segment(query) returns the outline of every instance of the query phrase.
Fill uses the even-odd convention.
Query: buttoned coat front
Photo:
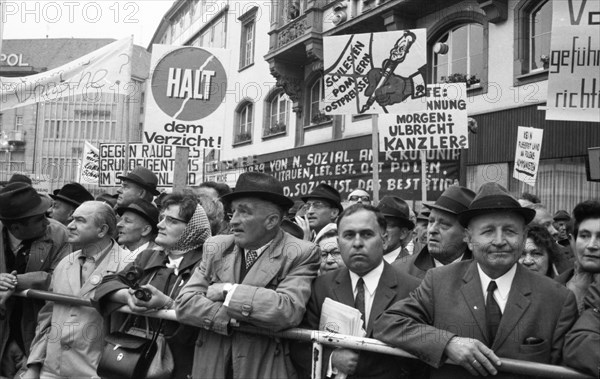
[[[49,377],[56,376],[86,378],[97,377],[96,370],[104,344],[104,319],[96,309],[88,306],[69,305],[49,302],[43,307],[38,316],[38,325],[36,329],[36,335],[31,347],[28,364],[38,363],[43,364],[41,377]],[[52,277],[51,290],[56,293],[75,296],[85,299],[92,299],[96,288],[101,282],[104,276],[114,274],[120,271],[135,258],[132,253],[124,249],[113,240],[113,246],[104,258],[96,267],[82,287],[80,281],[81,265],[78,257],[81,251],[76,251],[63,259],[55,269]]]
[[[461,367],[443,363],[445,346],[453,336],[469,337],[482,341],[492,349],[498,357],[517,359],[541,363],[560,364],[562,360],[562,350],[566,332],[570,329],[577,317],[577,309],[573,293],[551,279],[534,273],[518,264],[495,340],[490,347],[486,332],[485,303],[476,261],[463,261],[428,271],[422,283],[408,298],[397,303],[384,312],[376,322],[374,336],[382,341],[404,349],[437,369],[431,369],[431,377],[440,378],[470,377],[469,373]],[[520,376],[499,373],[498,378],[512,378]]]
[[[277,331],[297,326],[302,320],[309,297],[312,280],[316,277],[320,262],[320,254],[317,246],[310,242],[300,240],[280,230],[269,246],[260,256],[234,291],[228,306],[224,306],[222,301],[213,302],[206,297],[207,288],[214,283],[239,283],[242,249],[235,245],[233,235],[218,235],[205,241],[202,261],[180,293],[175,306],[178,318],[181,322],[200,327],[195,352],[193,374],[194,379],[208,378],[213,379],[224,378],[231,358],[234,378],[287,378],[296,376],[289,355],[288,343],[284,340],[264,335],[251,334],[233,330],[228,326],[233,318],[241,324],[251,325]]]

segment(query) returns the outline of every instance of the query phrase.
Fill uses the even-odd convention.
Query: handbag
[[[148,379],[169,379],[174,371],[174,360],[172,352],[164,336],[160,331],[163,321],[161,320],[157,329],[158,333],[155,340],[156,342],[156,351],[152,360],[147,370],[145,378]],[[128,333],[132,335],[144,338],[148,338],[149,334],[149,326],[148,319],[146,316],[146,330],[135,327],[128,328]]]

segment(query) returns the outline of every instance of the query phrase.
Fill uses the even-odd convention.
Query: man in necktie
[[[71,248],[67,241],[67,230],[62,224],[45,216],[51,204],[50,199],[40,196],[31,185],[20,182],[11,182],[0,191],[0,370],[0,376],[13,377],[19,369],[23,369],[35,332],[38,313],[45,303],[41,300],[28,299],[12,296],[14,292],[29,289],[47,290],[50,283],[50,276],[62,258],[71,252]],[[15,359],[20,356],[25,359]]]
[[[574,295],[547,277],[538,275],[519,265],[518,260],[525,246],[526,234],[525,226],[535,217],[535,211],[521,206],[507,190],[496,183],[486,183],[480,189],[467,210],[459,214],[459,222],[466,228],[468,244],[473,253],[474,260],[460,262],[428,271],[420,286],[409,298],[399,302],[386,311],[377,321],[375,337],[385,342],[406,350],[432,366],[431,377],[467,377],[471,375],[495,375],[502,369],[499,357],[560,365],[565,335],[577,317],[577,309]],[[497,377],[514,378],[520,376],[501,373]],[[448,358],[457,365],[444,364]]]
[[[409,257],[410,254],[406,248],[412,237],[412,231],[415,226],[414,222],[410,220],[410,209],[407,203],[399,197],[393,196],[384,196],[376,207],[382,212],[386,220],[387,226],[386,230],[388,241],[387,248],[385,249],[384,260],[389,263]]]
[[[318,247],[310,242],[298,239],[283,231],[281,224],[287,211],[293,204],[292,200],[283,195],[283,185],[273,177],[262,173],[248,172],[240,175],[233,192],[222,197],[223,201],[231,204],[232,216],[230,220],[231,234],[214,236],[205,242],[201,264],[181,291],[174,305],[180,322],[202,328],[196,344],[192,378],[281,378],[294,377],[295,373],[289,357],[289,348],[286,340],[236,331],[235,324],[246,324],[277,331],[297,326],[301,322],[310,293],[311,282],[316,277],[320,262],[320,253]]]
[[[395,302],[408,296],[409,292],[418,286],[418,279],[395,269],[384,260],[384,252],[388,242],[386,232],[387,228],[386,219],[380,210],[372,206],[359,203],[350,206],[338,217],[338,242],[342,258],[346,266],[319,276],[315,281],[302,327],[318,330],[323,302],[327,297],[338,302],[354,307],[361,312],[367,337],[372,338],[374,320],[385,310]],[[354,378],[385,378],[414,377],[407,362],[394,357],[366,352],[360,352],[344,348],[333,349],[324,347],[324,375],[331,377],[336,374],[342,373]],[[311,346],[306,344],[297,344],[293,350],[293,358],[303,373],[302,377],[307,377],[311,367],[310,356]]]

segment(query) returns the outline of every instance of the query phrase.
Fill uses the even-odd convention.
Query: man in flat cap
[[[322,228],[331,223],[335,223],[338,215],[344,210],[341,201],[340,193],[334,188],[322,182],[309,194],[300,198],[305,202],[304,209],[306,211],[304,217],[296,217],[296,222],[304,229],[304,239],[309,240],[314,242],[317,235]]]
[[[410,254],[406,248],[412,237],[412,231],[415,225],[410,219],[410,209],[407,203],[399,197],[393,196],[384,196],[379,203],[377,207],[385,218],[387,225],[386,231],[387,235],[387,245],[384,251],[383,259],[390,264],[397,260],[408,257]]]
[[[50,283],[51,274],[61,259],[70,252],[70,246],[67,241],[67,229],[55,220],[47,219],[45,215],[52,201],[48,198],[40,195],[28,184],[21,182],[12,182],[0,191],[0,376],[13,377],[17,371],[24,366],[34,336],[38,313],[45,301],[19,298],[12,296],[13,292],[28,289],[47,290]]]
[[[158,179],[154,173],[145,167],[139,166],[129,172],[124,176],[117,176],[117,178],[121,180],[121,186],[117,191],[118,195],[116,207],[125,207],[132,203],[136,199],[141,198],[150,202],[160,193],[157,189]]]
[[[470,203],[475,196],[474,192],[467,188],[459,186],[449,186],[442,194],[434,204],[424,206],[430,209],[429,222],[427,228],[427,245],[422,248],[420,252],[416,252],[409,257],[400,259],[394,263],[400,270],[422,279],[428,270],[435,267],[441,267],[454,262],[472,259],[472,254],[465,241],[465,228],[459,223],[458,214],[468,209]]]
[[[534,273],[518,264],[526,241],[526,225],[534,218],[535,210],[521,207],[518,201],[504,188],[496,183],[485,183],[466,211],[459,213],[460,224],[467,228],[467,240],[474,257],[473,261],[465,261],[428,271],[422,283],[408,298],[393,305],[375,322],[375,338],[410,352],[432,367],[429,377],[462,378],[472,375],[496,375],[501,364],[498,357],[517,359],[550,364],[561,364],[565,335],[577,317],[576,296],[550,278]],[[513,378],[520,376],[501,373],[498,377]],[[447,358],[456,365],[444,364]]]
[[[180,293],[175,304],[178,321],[202,328],[197,341],[192,376],[196,378],[283,378],[294,377],[295,373],[289,357],[289,349],[287,340],[237,331],[232,326],[239,323],[261,327],[276,331],[294,327],[301,322],[310,293],[311,282],[317,275],[320,263],[320,255],[318,247],[312,243],[295,238],[281,229],[281,223],[288,209],[293,205],[293,201],[283,195],[283,185],[273,177],[262,173],[249,172],[239,175],[234,192],[222,197],[223,201],[231,204],[232,216],[230,222],[231,234],[213,236],[205,242],[202,261]]]
[[[61,223],[66,226],[70,223],[70,219],[75,209],[86,201],[94,200],[94,198],[81,184],[73,182],[66,184],[59,190],[54,192],[54,194],[49,195],[54,201],[48,212],[49,213],[49,217]]]

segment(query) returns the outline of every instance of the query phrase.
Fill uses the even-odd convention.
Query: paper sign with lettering
[[[183,46],[153,45],[151,64],[152,69],[147,99],[147,111],[145,117],[143,139],[145,143],[162,145],[183,146],[198,148],[213,148],[220,149],[222,144],[223,123],[227,110],[228,101],[224,98],[228,92],[229,81],[227,73],[230,69],[230,50]]]
[[[98,185],[99,169],[98,165],[99,161],[99,149],[94,146],[85,140],[84,145],[83,153],[81,161],[80,174],[79,182],[82,183],[94,184]]]
[[[551,51],[548,60],[549,66],[546,120],[558,120],[600,122],[600,1],[561,0],[552,2],[552,13]]]
[[[125,144],[113,144],[101,143],[99,150],[99,187],[111,187],[120,185],[120,181],[117,177],[123,175],[124,171],[130,171],[139,165],[147,168],[157,175],[158,179],[158,187],[173,187],[176,147],[169,145],[129,144],[129,154],[128,167],[125,166],[125,161],[126,155]],[[187,185],[192,186],[199,185],[202,181],[203,150],[199,148],[190,148],[189,151]]]
[[[426,111],[405,113],[395,115],[387,114],[379,116],[379,151],[403,151],[424,150],[459,149],[468,147],[468,125],[466,103],[466,83],[454,83],[450,84],[427,85]]]
[[[378,114],[387,113],[394,114],[425,110],[426,105],[422,98],[425,96],[426,55],[427,45],[425,28],[411,30],[323,37],[324,53],[324,99],[320,106],[320,112],[327,114]]]
[[[542,144],[543,130],[529,127],[518,126],[518,132],[517,143],[514,163],[513,177],[531,186],[535,185],[538,170]]]

